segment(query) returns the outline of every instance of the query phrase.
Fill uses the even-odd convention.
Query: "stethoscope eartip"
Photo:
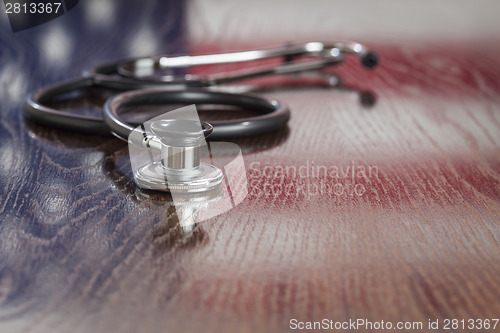
[[[378,57],[375,53],[371,52],[369,52],[362,56],[361,61],[364,67],[369,68],[374,68],[378,63]]]

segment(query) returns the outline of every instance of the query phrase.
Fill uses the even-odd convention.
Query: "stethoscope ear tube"
[[[104,124],[102,116],[88,116],[59,110],[46,106],[46,103],[64,94],[94,86],[93,78],[86,77],[73,80],[67,81],[41,89],[27,98],[24,106],[27,118],[36,122],[66,130],[95,135],[110,136],[109,128]]]
[[[366,50],[363,45],[353,42],[337,42],[333,43],[311,42],[302,45],[289,45],[278,49],[257,50],[219,54],[190,56],[159,56],[118,61],[98,66],[85,73],[84,77],[48,87],[37,92],[28,98],[25,104],[27,117],[37,122],[69,130],[98,135],[110,135],[109,129],[124,140],[132,130],[132,126],[120,120],[119,111],[121,106],[132,103],[143,104],[202,104],[235,106],[239,109],[257,112],[258,116],[243,119],[213,122],[214,130],[211,139],[216,140],[264,134],[280,129],[285,126],[291,115],[286,106],[275,100],[249,95],[200,90],[199,88],[265,75],[298,73],[321,69],[328,66],[339,64],[344,60],[343,53],[357,54],[366,68],[374,68],[379,61],[375,54]],[[59,111],[46,105],[52,101],[65,94],[95,86],[122,91],[128,91],[113,98],[105,104],[104,115],[89,116],[67,111]],[[243,62],[266,59],[274,57],[284,58],[285,63],[274,67],[252,70],[248,72],[197,77],[189,74],[181,76],[171,75],[161,75],[162,71],[186,68],[195,65],[219,64],[229,62]],[[303,56],[314,57],[320,60],[306,61],[292,61]],[[197,90],[190,89],[195,86]]]
[[[48,103],[67,93],[99,85],[90,77],[83,77],[47,87],[38,91],[26,99],[25,108],[27,118],[39,123],[57,127],[66,130],[95,135],[110,136],[112,132],[117,136],[125,140],[134,127],[121,120],[119,116],[119,109],[123,106],[133,104],[202,104],[235,106],[248,111],[254,111],[260,115],[243,119],[211,122],[214,126],[214,131],[210,136],[210,140],[218,140],[264,134],[280,129],[285,126],[290,117],[289,109],[277,100],[251,95],[218,92],[199,89],[193,90],[149,89],[135,90],[122,93],[110,98],[103,109],[104,115],[91,116],[57,110],[48,106]]]
[[[160,104],[165,105],[174,104],[217,105],[234,106],[249,111],[258,112],[258,116],[240,119],[233,121],[211,121],[213,131],[210,136],[210,140],[219,140],[264,134],[278,130],[284,127],[290,118],[289,108],[275,100],[253,95],[218,92],[203,90],[181,90],[175,91],[160,89],[145,89],[122,93],[108,99],[103,109],[104,120],[110,131],[118,137],[125,140],[135,127],[120,119],[120,111],[124,106],[137,105]]]

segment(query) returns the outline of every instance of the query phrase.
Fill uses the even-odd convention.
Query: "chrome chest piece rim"
[[[215,166],[201,162],[197,169],[192,172],[173,173],[168,170],[159,162],[154,162],[144,166],[136,171],[134,175],[137,185],[144,189],[169,192],[184,193],[195,193],[209,191],[220,186],[224,178],[222,171]]]

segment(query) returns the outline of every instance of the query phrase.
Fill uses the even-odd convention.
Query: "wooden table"
[[[362,319],[375,325],[399,323],[422,323],[422,331],[445,331],[446,319],[458,319],[459,331],[500,331],[500,324],[488,330],[467,329],[468,319],[500,319],[500,27],[496,20],[498,5],[487,2],[419,3],[319,2],[310,5],[295,3],[226,2],[152,3],[82,1],[71,12],[42,26],[13,34],[2,13],[0,90],[0,332],[289,332],[307,322],[327,320],[332,325]],[[106,60],[153,53],[227,51],[276,46],[286,41],[335,40],[341,38],[363,41],[380,55],[380,67],[369,72],[351,56],[342,67],[331,69],[356,89],[350,92],[311,86],[270,89],[263,93],[289,104],[293,115],[286,130],[260,137],[234,140],[243,148],[250,193],[236,208],[198,225],[193,232],[183,235],[175,225],[175,213],[168,204],[139,197],[131,180],[127,146],[117,139],[88,136],[42,126],[24,119],[22,103],[27,93],[48,84],[78,76],[82,70]],[[82,112],[97,112],[104,97],[89,99],[85,92],[78,101]],[[370,91],[376,96],[374,106],[363,106],[358,91]],[[358,331],[377,331],[362,325]],[[428,326],[438,320],[439,330]]]

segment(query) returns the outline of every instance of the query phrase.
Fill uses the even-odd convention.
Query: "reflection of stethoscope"
[[[291,74],[317,70],[340,63],[344,60],[344,53],[358,54],[364,67],[371,68],[377,65],[377,57],[358,43],[330,43],[312,42],[301,45],[292,45],[276,49],[258,50],[221,54],[170,57],[164,56],[132,59],[99,66],[87,72],[82,78],[65,82],[42,89],[28,98],[25,105],[27,116],[37,122],[65,129],[100,135],[112,133],[124,140],[128,140],[135,128],[120,118],[120,111],[123,107],[132,105],[169,104],[194,104],[225,105],[248,111],[257,112],[257,116],[237,120],[215,121],[210,124],[198,125],[191,123],[177,123],[162,118],[147,131],[143,129],[141,141],[137,145],[160,152],[161,158],[160,167],[146,176],[154,178],[154,182],[162,178],[166,178],[164,173],[177,174],[184,172],[189,172],[201,166],[196,149],[201,145],[202,139],[210,134],[213,140],[242,137],[267,133],[283,128],[289,120],[290,114],[288,108],[278,101],[260,96],[214,91],[211,87],[256,77],[275,74]],[[50,108],[47,104],[67,94],[90,87],[101,87],[126,91],[110,98],[105,105],[102,117],[94,117]],[[258,60],[281,57],[285,60],[280,66],[228,74],[199,77],[188,74],[179,75],[175,73],[187,67]],[[193,178],[176,177],[176,183],[189,183]],[[151,188],[170,191],[167,180],[163,185]],[[207,176],[201,171],[193,177],[202,177]],[[317,58],[306,62],[304,57]]]

